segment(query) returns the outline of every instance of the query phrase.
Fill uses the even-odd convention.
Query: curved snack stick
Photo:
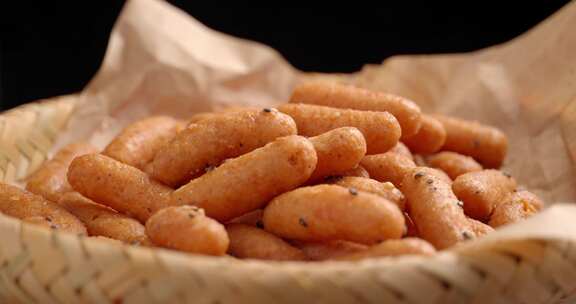
[[[489,223],[489,225],[495,228],[520,221],[533,215],[539,211],[543,207],[543,202],[534,194],[528,191],[519,191],[514,193],[513,193],[501,204],[497,205],[492,214]]]
[[[447,133],[447,137],[442,150],[457,152],[466,155],[470,156],[477,160],[484,166],[488,168],[499,168],[502,164],[506,156],[508,144],[508,139],[499,129],[472,121],[468,121],[451,117],[437,115],[433,116],[442,123]]]
[[[291,260],[303,260],[306,258],[303,252],[299,249],[291,245],[280,238],[270,233],[258,228],[252,226],[240,224],[231,224],[226,226],[226,230],[230,240],[230,244],[228,249],[228,253],[233,256],[240,258],[255,259],[284,261]]]
[[[471,227],[477,238],[488,234],[494,231],[494,229],[490,226],[483,223],[479,221],[470,218],[467,220],[469,220]]]
[[[429,243],[424,240],[417,238],[403,238],[405,239],[393,240],[388,240],[373,246],[364,251],[362,251],[343,256],[336,258],[339,260],[358,260],[370,258],[395,256],[410,255],[420,255],[429,256],[436,253],[436,249]]]
[[[370,178],[354,177],[348,176],[350,177],[343,177],[335,181],[334,184],[347,188],[354,188],[358,190],[370,193],[375,194],[390,201],[394,203],[403,211],[406,209],[404,196],[392,183],[388,182],[382,183]]]
[[[487,221],[494,210],[495,207],[504,202],[507,197],[516,189],[516,183],[514,179],[497,170],[490,169],[487,170],[472,172],[461,175],[453,181],[452,188],[455,194],[460,200],[464,202],[464,209],[467,215],[477,220],[483,221]]]
[[[427,162],[430,167],[436,168],[441,170],[445,172],[450,178],[454,180],[459,176],[466,173],[478,171],[482,171],[482,166],[472,158],[455,152],[443,151],[428,157]]]
[[[299,134],[305,136],[316,136],[331,130],[342,127],[354,127],[361,131],[365,138],[367,145],[367,154],[383,153],[395,146],[401,134],[401,130],[397,120],[394,116],[387,112],[376,112],[341,109],[320,106],[301,104],[285,104],[278,107],[280,111],[289,115],[293,118],[297,125]]]
[[[157,154],[152,163],[151,176],[156,179],[170,186],[179,186],[204,173],[208,169],[218,165],[224,160],[242,155],[262,146],[280,137],[296,134],[297,130],[294,122],[290,117],[275,110],[269,108],[262,110],[245,111],[223,115],[218,115],[210,119],[205,119],[195,124],[190,125],[176,136],[173,141],[163,147]]]
[[[79,219],[54,202],[47,200],[40,196],[31,193],[14,186],[6,184],[0,182],[0,212],[13,217],[24,219],[28,222],[44,225],[57,230],[70,232],[82,235],[86,235],[86,228]],[[48,226],[46,222],[52,223]],[[44,220],[37,218],[44,218]]]
[[[174,137],[181,127],[179,121],[171,117],[165,116],[155,116],[137,121],[129,125],[120,132],[108,145],[104,150],[102,154],[110,157],[121,162],[143,170],[145,165],[151,161],[162,146],[168,143]]]
[[[387,152],[387,153],[366,156],[362,159],[361,164],[369,173],[370,177],[381,182],[390,182],[399,188],[406,172],[415,167],[415,163],[410,159],[400,154]]]
[[[220,256],[225,254],[229,245],[229,239],[224,226],[216,221],[205,216],[203,210],[193,206],[178,206],[163,209],[154,214],[146,223],[146,231],[153,243],[160,246],[179,250],[192,253]]]
[[[346,241],[336,240],[338,241],[318,242],[301,242],[295,241],[295,246],[299,248],[304,254],[308,260],[317,261],[335,259],[339,257],[367,250],[369,248],[367,245]]]
[[[393,148],[388,151],[389,152],[396,153],[404,156],[410,159],[413,159],[413,155],[409,148],[403,143],[402,142],[398,142]]]
[[[406,230],[405,237],[418,237],[419,235],[418,230],[414,222],[406,211],[404,214],[406,225]]]
[[[308,187],[303,187],[281,195],[272,200],[264,211],[263,221],[265,229],[278,236],[290,239],[305,241],[321,241],[344,240],[367,244],[373,244],[386,239],[401,238],[405,228],[404,217],[398,207],[393,203],[376,195],[334,185],[319,185]]]
[[[255,226],[259,228],[263,228],[262,218],[263,214],[263,210],[262,209],[258,209],[253,211],[252,211],[235,218],[230,221],[229,220],[229,224],[242,224],[246,225]]]
[[[340,108],[370,111],[388,112],[395,116],[399,123],[402,129],[402,135],[408,137],[416,133],[420,127],[421,112],[419,107],[413,102],[405,98],[395,95],[372,91],[352,86],[327,82],[310,82],[299,85],[295,88],[290,101],[292,103],[299,103],[312,104]]]
[[[406,196],[409,207],[409,215],[418,228],[419,236],[432,244],[438,249],[443,249],[451,246],[459,242],[473,238],[474,235],[469,222],[461,206],[461,203],[452,191],[449,181],[436,169],[424,167],[414,167],[405,176],[401,188],[402,193]]]
[[[150,179],[148,175],[134,167],[125,164],[100,154],[88,154],[77,158],[72,162],[68,171],[68,180],[73,188],[82,195],[96,202],[110,207],[115,210],[144,222],[155,212],[170,205],[169,201],[172,189]]]
[[[119,213],[107,207],[95,203],[76,192],[69,192],[61,196],[59,204],[65,208],[71,213],[78,217],[85,225],[90,236],[102,236],[121,241],[130,244],[140,244],[147,245],[150,243],[146,234],[144,226],[141,223],[134,219]]]
[[[413,152],[427,154],[437,152],[444,144],[446,140],[446,131],[441,123],[436,119],[428,115],[422,115],[422,125],[418,132],[414,135],[403,139],[404,144]]]
[[[66,175],[69,165],[75,157],[91,153],[97,152],[97,149],[91,145],[86,143],[74,143],[66,146],[56,153],[53,158],[47,161],[35,172],[27,179],[28,181],[26,187],[27,190],[35,194],[40,195],[51,201],[57,202],[62,194],[71,190],[71,188],[67,181]]]
[[[306,138],[299,136],[288,136],[276,140],[263,147],[234,159],[228,160],[219,167],[198,178],[191,181],[174,192],[171,199],[173,205],[194,205],[204,209],[207,215],[219,221],[225,222],[253,210],[261,208],[270,200],[281,193],[291,190],[300,185],[308,179],[316,166],[317,158],[313,145]]]
[[[347,170],[354,169],[359,163],[366,153],[366,142],[362,134],[358,129],[350,127],[344,127],[332,130],[318,136],[309,138],[313,145],[316,151],[318,161],[316,167],[309,180],[311,182],[317,181],[325,177],[333,175]]]

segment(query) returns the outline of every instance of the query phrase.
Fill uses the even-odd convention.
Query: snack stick
[[[150,244],[147,236],[145,232],[145,228],[141,223],[134,219],[119,213],[106,206],[100,205],[84,197],[76,192],[68,192],[60,198],[59,204],[82,221],[85,225],[90,236],[102,236],[121,241],[130,244],[141,244],[146,245]]]
[[[517,185],[514,179],[498,170],[490,169],[487,170],[472,172],[461,175],[454,180],[452,187],[455,194],[464,204],[465,213],[469,216],[477,220],[483,221],[487,221],[497,205],[501,203],[515,190]]]
[[[395,153],[388,152],[374,155],[367,155],[362,159],[361,164],[369,173],[370,177],[381,182],[390,182],[398,187],[400,186],[405,174],[411,169],[416,166],[412,159],[410,159],[402,155]]]
[[[273,109],[266,108],[262,110],[245,111],[224,115],[218,115],[212,118],[203,120],[189,126],[178,134],[173,140],[158,151],[152,163],[151,176],[161,182],[171,186],[179,186],[217,166],[226,159],[239,156],[261,147],[277,138],[297,134],[295,122],[288,116]]]
[[[495,228],[498,227],[509,224],[514,223],[527,218],[538,212],[543,207],[543,202],[534,194],[528,191],[519,191],[513,193],[502,203],[496,206],[489,220],[489,225]]]
[[[309,140],[303,137],[294,135],[277,139],[263,147],[241,156],[227,161],[219,167],[192,181],[175,191],[172,196],[172,205],[194,205],[204,209],[208,216],[222,222],[226,222],[245,213],[261,208],[273,198],[282,193],[296,188],[308,179],[316,166],[317,158],[313,145]]]
[[[280,111],[289,115],[293,118],[297,125],[299,134],[305,136],[316,136],[334,129],[342,127],[354,127],[361,131],[366,141],[367,147],[367,154],[383,153],[394,147],[400,138],[401,130],[396,118],[388,112],[374,112],[332,108],[323,106],[300,104],[285,104],[278,107]]]
[[[43,163],[41,167],[30,176],[27,180],[26,190],[43,197],[54,202],[57,202],[62,194],[71,190],[71,188],[67,181],[67,177],[66,176],[69,165],[75,157],[91,153],[97,152],[97,149],[91,145],[86,143],[74,143],[66,146],[56,153],[53,158]]]
[[[420,108],[413,102],[403,97],[395,95],[372,91],[352,86],[334,83],[324,82],[309,82],[299,85],[294,90],[290,102],[310,104],[339,108],[369,111],[389,112],[396,117],[402,129],[402,133],[403,137],[408,137],[417,133],[420,127],[421,113]]]
[[[169,206],[170,196],[173,190],[149,178],[147,174],[134,167],[125,164],[100,154],[88,154],[77,158],[72,162],[68,171],[68,180],[74,190],[97,203],[105,205],[119,212],[144,222],[156,211]]]
[[[135,122],[129,125],[120,132],[108,145],[101,154],[111,157],[116,160],[139,169],[143,170],[146,164],[152,161],[157,152],[175,136],[181,127],[179,121],[173,118],[166,116],[153,116]]]
[[[366,245],[347,241],[337,240],[338,241],[316,242],[304,242],[294,241],[294,245],[302,251],[308,260],[317,261],[336,259],[336,258],[358,252],[367,250],[369,247]]]
[[[362,251],[343,256],[336,258],[339,260],[359,260],[378,257],[386,257],[408,255],[420,255],[429,256],[436,253],[436,249],[429,243],[424,240],[417,238],[403,238],[405,239],[392,240],[388,240],[373,246],[364,251]]]
[[[413,159],[413,155],[409,148],[403,143],[402,142],[398,142],[393,148],[388,151],[389,152],[396,153],[404,156],[410,159]]]
[[[456,118],[438,115],[433,116],[442,123],[446,131],[447,136],[442,150],[456,152],[470,156],[479,161],[484,167],[491,168],[499,168],[502,164],[506,156],[508,144],[508,140],[505,134],[500,131],[499,129],[472,121],[468,121]]]
[[[358,129],[350,127],[344,127],[335,129],[314,137],[309,138],[313,145],[316,151],[318,161],[316,167],[308,182],[318,181],[325,177],[356,168],[360,161],[366,153],[366,142],[362,134]]]
[[[44,198],[14,186],[0,182],[0,210],[3,214],[21,219],[26,219],[27,222],[43,225],[57,230],[70,232],[82,235],[86,235],[86,228],[79,219],[57,204]]]
[[[433,117],[428,115],[422,115],[422,123],[421,127],[417,133],[409,137],[403,139],[404,144],[414,153],[419,153],[428,154],[436,152],[440,150],[446,141],[446,131],[441,123]]]
[[[358,190],[370,193],[375,194],[392,202],[396,204],[403,212],[406,208],[404,195],[390,182],[386,182],[382,183],[373,179],[360,177],[353,177],[349,176],[347,177],[343,177],[334,181],[334,184],[347,188],[354,188]]]
[[[445,249],[459,242],[473,238],[474,235],[469,222],[461,206],[462,204],[452,191],[449,181],[436,169],[424,167],[414,167],[405,176],[400,189],[405,196],[409,207],[409,215],[416,225],[418,229],[419,236],[432,244],[438,249]]]
[[[316,185],[318,186],[304,187],[288,192],[277,197],[264,209],[263,222],[266,230],[278,236],[289,239],[304,241],[320,241],[343,240],[367,244],[373,244],[386,239],[401,238],[405,228],[404,218],[399,208],[393,203],[376,195],[360,191],[353,188],[346,188],[334,185]]]
[[[459,176],[463,174],[471,172],[480,171],[483,169],[481,165],[472,158],[455,152],[445,151],[428,156],[427,160],[428,166],[439,169],[445,172],[450,178],[454,180]]]
[[[482,222],[470,218],[467,220],[469,220],[471,227],[477,238],[478,237],[479,237],[489,234],[489,233],[494,231],[494,230],[491,226],[487,225]]]
[[[216,221],[205,216],[203,210],[193,206],[177,206],[163,209],[152,215],[146,223],[146,232],[154,244],[164,247],[199,254],[220,256],[225,254],[229,245],[229,239],[224,226]]]
[[[406,232],[404,236],[407,237],[419,237],[418,229],[417,228],[414,222],[406,211],[404,214],[406,225]]]
[[[239,224],[230,224],[225,227],[230,240],[230,245],[228,249],[229,254],[238,258],[286,261],[287,260],[304,260],[306,257],[302,251],[276,236],[264,230],[247,225]]]

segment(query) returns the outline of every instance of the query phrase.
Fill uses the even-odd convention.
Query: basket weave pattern
[[[267,303],[539,303],[576,303],[576,243],[556,240],[531,240],[514,242],[496,243],[489,247],[471,248],[441,253],[431,258],[409,257],[349,262],[308,264],[302,263],[272,263],[197,256],[165,250],[126,246],[51,231],[24,223],[16,219],[0,215],[0,303]],[[64,126],[74,106],[74,98],[63,97],[49,102],[31,104],[0,114],[0,180],[11,183],[20,181],[37,168],[45,159],[59,132]]]

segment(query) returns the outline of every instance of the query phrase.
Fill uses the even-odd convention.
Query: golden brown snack
[[[479,237],[489,234],[489,233],[494,231],[494,230],[491,226],[487,225],[482,222],[470,218],[467,220],[469,220],[471,227],[477,238],[478,237]]]
[[[480,171],[483,169],[481,165],[472,158],[455,152],[445,151],[431,155],[427,158],[427,162],[430,167],[436,168],[441,170],[445,172],[450,178],[454,180],[459,176],[466,173],[471,172]]]
[[[125,164],[100,154],[88,154],[77,158],[72,162],[68,171],[68,180],[73,188],[82,195],[96,202],[110,207],[115,210],[144,222],[155,212],[170,205],[171,189],[149,178],[147,174],[134,167]]]
[[[225,227],[221,224],[214,220],[205,216],[203,210],[194,206],[178,206],[163,209],[154,214],[146,223],[146,231],[152,242],[157,245],[168,248],[199,254],[220,256],[225,254],[229,245],[229,239]]]
[[[404,196],[392,183],[388,182],[381,183],[373,179],[360,177],[353,177],[349,176],[347,177],[343,177],[334,181],[334,184],[347,188],[354,188],[358,190],[370,193],[375,194],[388,200],[394,203],[403,211],[406,209]]]
[[[91,145],[86,143],[74,143],[66,146],[56,153],[53,158],[43,163],[43,165],[28,178],[26,188],[29,191],[35,194],[40,195],[51,201],[57,202],[60,197],[60,195],[71,190],[71,188],[67,181],[66,175],[69,165],[75,157],[86,154],[97,152],[97,149]]]
[[[420,108],[413,102],[405,98],[395,95],[372,91],[352,86],[329,82],[308,82],[297,86],[293,92],[290,102],[310,104],[339,108],[369,111],[389,112],[396,117],[402,129],[402,135],[408,137],[417,133],[420,127],[421,113]]]
[[[335,129],[314,137],[309,138],[313,145],[316,151],[318,161],[315,169],[309,179],[309,182],[314,182],[344,171],[356,168],[366,153],[366,142],[362,134],[358,129],[350,127],[344,127]]]
[[[263,221],[265,229],[281,237],[303,241],[321,241],[344,240],[367,244],[373,244],[386,239],[401,238],[405,228],[404,218],[399,208],[393,203],[376,195],[334,185],[318,185],[309,187],[304,187],[282,194],[271,201],[264,211]]]
[[[37,224],[46,225],[53,229],[75,233],[77,234],[86,235],[86,228],[79,219],[57,204],[42,197],[31,193],[14,186],[0,182],[0,212],[10,216],[22,219],[28,218],[26,222],[31,222]],[[49,226],[46,222],[52,223]]]
[[[543,202],[534,194],[528,191],[519,191],[513,193],[502,203],[496,206],[490,218],[489,225],[494,228],[513,223],[527,218],[538,212],[543,207]]]
[[[359,260],[369,258],[384,257],[408,255],[423,255],[428,256],[436,253],[436,249],[429,243],[424,240],[417,238],[403,238],[405,239],[393,240],[388,240],[373,246],[366,250],[336,258],[339,260]]]
[[[454,193],[464,204],[465,213],[469,216],[480,221],[487,221],[494,210],[499,204],[504,202],[508,196],[516,189],[517,185],[514,179],[508,175],[503,174],[501,171],[490,169],[487,170],[472,172],[461,175],[454,180],[452,187]]]
[[[505,134],[500,131],[499,129],[472,121],[468,121],[456,118],[438,115],[433,116],[442,123],[447,133],[447,137],[442,150],[457,152],[466,155],[470,156],[477,160],[484,166],[488,168],[499,168],[502,164],[506,156],[508,144],[508,140]]]
[[[280,238],[264,230],[247,225],[239,224],[230,224],[225,227],[230,240],[230,245],[228,249],[228,253],[233,256],[240,258],[269,260],[303,260],[306,258],[303,252]]]
[[[343,256],[366,250],[369,248],[367,245],[346,241],[338,240],[337,241],[317,242],[304,242],[294,241],[296,247],[300,248],[304,253],[308,260],[317,261],[334,259]]]
[[[258,209],[253,211],[252,211],[235,218],[228,222],[230,224],[243,224],[252,226],[256,226],[259,228],[263,228],[262,218],[263,214],[263,209]]]
[[[202,120],[195,124],[190,125],[176,136],[172,142],[160,149],[154,159],[152,165],[151,176],[156,179],[170,186],[179,186],[204,173],[208,170],[220,164],[224,160],[242,155],[262,146],[280,137],[297,134],[296,124],[290,117],[275,110],[267,108],[263,110],[242,111],[224,115],[217,115],[212,118]]]
[[[354,127],[361,131],[365,138],[367,145],[367,154],[383,153],[394,147],[400,138],[401,130],[396,118],[388,112],[376,112],[341,109],[320,106],[301,104],[285,104],[278,107],[280,111],[289,115],[294,119],[298,128],[298,134],[306,136],[316,136],[331,130],[342,127]]]
[[[420,153],[427,154],[437,152],[444,144],[446,140],[446,131],[441,123],[430,115],[422,115],[422,124],[420,130],[416,134],[406,138],[403,137],[403,141],[410,150],[415,153]]]
[[[396,153],[404,156],[410,159],[413,159],[413,155],[409,148],[403,143],[402,142],[398,142],[393,148],[388,151],[389,152]]]
[[[153,116],[135,122],[129,125],[120,132],[108,145],[104,150],[102,154],[124,163],[143,170],[146,164],[152,160],[161,147],[168,143],[176,134],[180,130],[180,125],[179,121],[171,117],[165,116]]]
[[[80,219],[85,225],[90,236],[102,236],[121,241],[130,244],[140,244],[147,245],[150,243],[146,234],[144,226],[136,220],[125,215],[119,213],[105,206],[95,203],[76,192],[69,192],[61,196],[59,204]]]
[[[383,154],[369,155],[365,156],[361,161],[361,165],[368,171],[371,178],[381,182],[390,182],[399,188],[406,172],[415,167],[415,163],[410,159],[402,155],[395,153],[388,152]]]
[[[449,181],[436,169],[424,167],[414,167],[405,176],[401,188],[402,193],[406,196],[409,207],[409,215],[418,228],[419,236],[432,244],[438,249],[443,249],[451,246],[459,242],[473,238],[475,236],[470,226],[470,224],[461,206],[461,203],[452,191]]]
[[[205,209],[207,215],[220,221],[225,222],[253,210],[261,208],[270,200],[281,193],[294,189],[308,179],[316,166],[317,158],[312,142],[301,136],[288,136],[276,140],[263,147],[234,159],[228,160],[219,167],[192,181],[174,192],[171,199],[174,205],[190,204]]]

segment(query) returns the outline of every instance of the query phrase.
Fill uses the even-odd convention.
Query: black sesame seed
[[[355,188],[352,187],[348,189],[350,194],[353,195],[358,195],[358,190]]]
[[[304,227],[308,227],[308,223],[302,218],[299,218],[299,224]]]
[[[433,180],[432,179],[428,179],[426,182],[428,183],[426,184],[432,184],[433,182]]]
[[[474,194],[479,194],[482,192],[480,190],[476,190],[475,189]]]
[[[52,219],[49,217],[45,217],[45,220],[49,222],[52,222]]]
[[[464,206],[464,203],[462,201],[458,200],[456,203],[458,207],[459,206],[461,208],[465,207]]]
[[[466,240],[471,240],[473,237],[473,235],[469,232],[468,231],[464,231],[462,234],[463,239]]]
[[[256,227],[262,229],[264,229],[264,225],[262,220],[257,220],[256,223]]]
[[[418,179],[424,176],[424,173],[420,172],[419,172],[415,174],[414,177],[416,179]]]
[[[480,147],[480,141],[478,139],[474,139],[473,142],[474,149],[475,147],[476,149]]]
[[[508,177],[509,178],[513,177],[512,176],[510,173],[506,172],[502,172],[504,176]]]
[[[54,230],[59,228],[58,227],[58,226],[54,224],[52,224],[51,223],[50,228]]]
[[[272,111],[272,109],[268,108],[264,108],[263,111],[267,113],[273,112]]]
[[[191,219],[195,217],[196,216],[192,213],[188,213],[188,217]]]

